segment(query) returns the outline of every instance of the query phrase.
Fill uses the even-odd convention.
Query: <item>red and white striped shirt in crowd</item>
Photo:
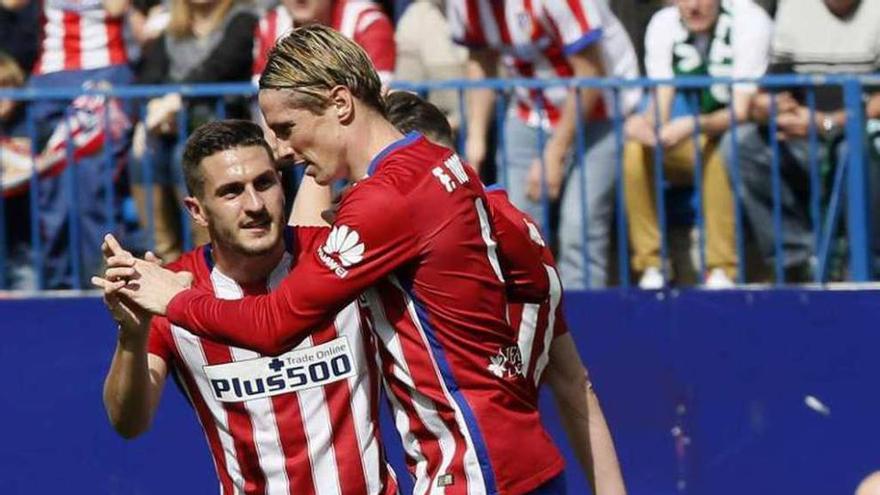
[[[620,21],[613,15],[605,0],[447,0],[449,22],[454,41],[472,48],[488,48],[499,51],[511,77],[546,79],[573,77],[574,71],[566,58],[595,43],[599,43],[605,76],[633,79],[639,76],[638,61],[631,41]],[[514,92],[517,115],[532,126],[542,122],[546,128],[555,125],[561,116],[562,106],[568,90],[560,85],[542,90],[519,88]],[[604,98],[593,108],[592,119],[608,118],[614,112],[612,91],[605,91]],[[621,110],[625,115],[634,108],[640,97],[639,89],[621,91]]]
[[[504,190],[494,186],[489,186],[486,194],[502,261],[506,264],[505,279],[510,292],[517,290],[515,285],[541,287],[546,296],[541,304],[511,302],[508,306],[508,319],[517,336],[517,348],[520,355],[499,355],[498,360],[515,363],[521,374],[526,377],[535,401],[543,373],[549,361],[550,347],[554,339],[568,331],[562,308],[562,285],[552,253],[543,238],[535,221],[512,204]],[[518,266],[524,263],[540,266],[541,273],[535,273],[530,266]]]
[[[378,3],[368,0],[334,0],[330,26],[363,48],[371,60],[383,84],[387,85],[392,80],[395,67],[396,50],[393,25]],[[269,52],[279,38],[293,28],[293,21],[287,8],[282,4],[267,12],[260,21],[255,34],[254,53],[253,80],[257,82],[267,62]]]
[[[373,351],[356,304],[349,304],[296,348],[272,357],[198,337],[162,318],[154,322],[149,339],[149,352],[162,358],[174,370],[202,425],[211,450],[223,494],[289,494],[344,495],[355,494],[388,495],[397,493],[397,485],[390,467],[385,462],[378,429],[378,384]],[[288,250],[265,282],[242,287],[213,266],[210,246],[204,246],[183,256],[172,268],[193,272],[196,286],[211,290],[219,298],[238,299],[247,295],[266,293],[286,277],[299,252],[312,252],[311,244],[324,228],[293,228],[287,232]]]
[[[43,7],[40,18],[41,28],[41,36],[38,58],[33,70],[36,75],[61,71],[98,69],[115,65],[128,64],[130,49],[125,31],[125,16],[110,17],[104,8],[101,0],[43,0]]]

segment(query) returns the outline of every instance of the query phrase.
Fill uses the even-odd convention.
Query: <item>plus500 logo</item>
[[[273,358],[266,357],[219,365],[208,366],[204,368],[209,381],[214,398],[222,402],[238,402],[263,398],[329,384],[348,378],[356,374],[354,369],[352,356],[347,341],[341,337],[331,342],[318,346],[295,350]]]

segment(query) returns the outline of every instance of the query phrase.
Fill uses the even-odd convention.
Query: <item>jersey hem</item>
[[[503,490],[497,492],[498,495],[526,495],[564,472],[565,464],[563,458],[558,458],[558,460],[546,469],[527,479],[519,482]]]

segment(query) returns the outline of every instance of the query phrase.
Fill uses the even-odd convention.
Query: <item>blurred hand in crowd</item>
[[[657,142],[655,131],[653,124],[644,114],[639,113],[633,115],[626,120],[624,128],[625,139],[637,142],[645,146],[655,146]]]
[[[541,201],[542,195],[542,175],[544,175],[546,181],[547,193],[551,201],[555,201],[560,197],[565,169],[565,153],[557,150],[551,146],[547,146],[544,152],[543,165],[541,160],[536,160],[532,163],[527,180],[527,195],[530,200],[537,202]]]

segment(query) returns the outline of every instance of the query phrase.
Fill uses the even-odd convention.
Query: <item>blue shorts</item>
[[[528,495],[566,495],[567,491],[565,476],[565,472],[559,473],[559,475],[548,481],[534,490],[528,493]]]

